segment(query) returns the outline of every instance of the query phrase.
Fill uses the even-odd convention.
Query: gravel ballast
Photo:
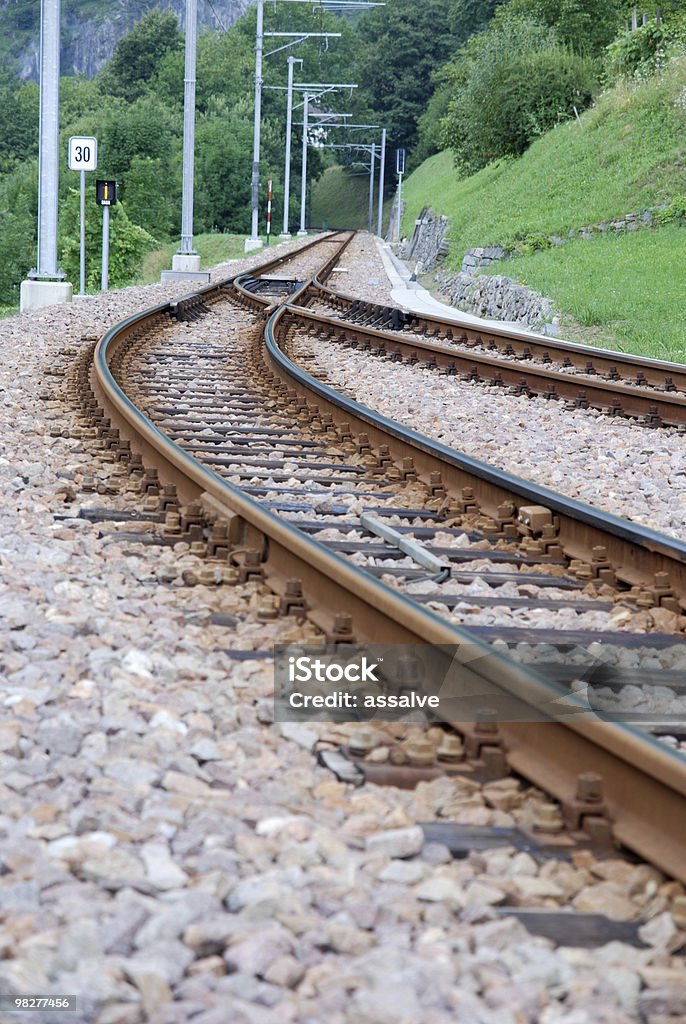
[[[369,356],[327,341],[307,339],[316,360],[307,364],[308,371],[325,373],[330,384],[345,390],[367,405],[470,456],[604,510],[686,540],[686,438],[672,429],[650,429],[621,418],[609,418],[594,409],[567,411],[559,402],[503,394],[503,389],[480,383],[466,383],[419,366],[408,366]],[[344,292],[387,303],[389,290],[381,285],[386,273],[375,242],[366,235],[352,241],[343,261],[348,270],[344,282],[333,284]]]
[[[673,954],[684,944],[686,919],[677,910],[684,890],[650,867],[582,852],[569,861],[535,859],[510,847],[453,861],[445,845],[423,841],[416,824],[438,820],[502,826],[533,819],[545,798],[513,779],[487,785],[441,778],[411,791],[369,785],[360,791],[336,780],[313,757],[312,742],[343,743],[349,727],[286,728],[270,724],[272,672],[264,660],[233,661],[229,649],[251,650],[309,634],[289,620],[258,621],[259,583],[232,588],[189,585],[197,563],[184,544],[162,549],[116,536],[121,526],[76,519],[81,506],[135,507],[135,499],[107,492],[110,477],[85,440],[68,434],[76,419],[57,396],[59,380],[45,373],[64,348],[76,351],[125,316],[188,289],[167,285],[134,288],[0,322],[0,993],[77,994],[76,1013],[11,1013],[15,1021],[69,1024],[420,1024],[617,1024],[652,1019],[666,1003],[686,1013],[683,957]],[[533,936],[501,907],[574,906],[640,924],[641,948],[614,941],[588,951]],[[214,611],[235,614],[234,628],[209,625]],[[81,493],[86,475],[95,476],[97,493]]]

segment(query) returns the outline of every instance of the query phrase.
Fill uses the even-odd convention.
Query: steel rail
[[[612,375],[616,372],[620,377],[629,379],[644,375],[646,383],[662,391],[668,378],[676,390],[686,394],[686,365],[567,341],[515,328],[497,325],[492,323],[480,325],[467,320],[460,320],[460,311],[456,309],[452,319],[400,310],[406,320],[406,329],[442,334],[454,338],[456,332],[462,332],[459,340],[487,346],[491,341],[495,346],[512,347],[514,355],[524,359],[537,355],[542,358],[555,354],[561,362],[566,356],[572,365],[585,372],[589,362],[593,364],[593,370],[597,373]],[[310,284],[309,297],[321,295],[339,307],[349,309],[355,304],[366,308],[378,310],[379,315],[393,306],[355,298],[330,287],[319,276]]]
[[[637,386],[590,376],[584,378],[539,365],[525,365],[435,342],[408,338],[401,334],[347,321],[303,307],[300,314],[302,318],[319,325],[341,338],[365,337],[380,355],[405,355],[432,365],[462,372],[471,379],[513,387],[521,393],[538,395],[551,399],[566,399],[578,405],[605,409],[612,414],[641,418],[649,425],[686,426],[686,394],[650,390]]]
[[[174,312],[178,304],[165,303],[131,317],[109,330],[96,346],[92,371],[93,386],[106,411],[144,459],[157,467],[162,478],[177,483],[184,499],[201,498],[209,512],[230,523],[233,542],[240,548],[253,547],[260,551],[270,587],[282,594],[287,579],[296,575],[303,578],[306,596],[315,596],[323,609],[312,609],[311,616],[329,632],[337,610],[354,615],[355,631],[361,639],[402,643],[415,642],[457,645],[466,655],[470,670],[505,693],[538,708],[546,706],[563,691],[538,677],[533,669],[522,667],[475,640],[473,636],[417,605],[407,597],[377,581],[268,511],[181,449],[135,407],[112,375],[110,364],[121,346],[133,344],[146,330]],[[502,724],[510,765],[573,808],[579,769],[597,771],[603,776],[605,795],[616,838],[674,876],[686,880],[686,814],[686,765],[679,755],[628,727],[592,720],[588,721]],[[285,357],[276,344],[274,328],[287,311],[284,306],[269,316],[266,357],[283,369]],[[206,298],[218,299],[229,281],[202,290]]]

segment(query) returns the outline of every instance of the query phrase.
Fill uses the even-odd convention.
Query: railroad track
[[[686,431],[686,369],[676,364],[584,346],[506,328],[479,326],[450,319],[432,318],[344,295],[316,279],[298,298],[299,304],[307,308],[310,321],[331,340],[383,357],[421,363],[466,380],[502,386],[515,394],[564,401],[572,408],[599,408],[609,415],[630,417],[649,427],[670,426]]]
[[[159,522],[160,542],[190,541],[193,552],[225,566],[225,581],[265,580],[274,596],[262,609],[262,616],[307,615],[329,643],[439,644],[456,646],[466,674],[496,701],[547,709],[567,693],[559,660],[550,664],[551,651],[566,653],[599,641],[638,647],[638,677],[643,649],[680,651],[686,606],[686,546],[493,470],[380,417],[313,378],[288,358],[301,336],[317,328],[312,314],[298,305],[315,276],[323,282],[352,236],[345,234],[313,241],[294,255],[265,264],[259,272],[214,284],[187,298],[147,310],[114,327],[77,366],[75,377],[86,417],[123,472],[141,477],[149,515]],[[677,877],[685,877],[683,851],[686,845],[686,761],[676,753],[626,726],[579,714],[574,721],[493,721],[487,711],[479,722],[453,723],[473,757],[492,764],[507,758],[508,766],[541,785],[560,801],[569,827],[613,836]],[[501,610],[508,622],[465,631],[465,608]],[[650,634],[610,631],[618,599],[627,615],[636,615]],[[516,621],[521,612],[542,619],[565,612],[566,623],[540,629]],[[539,668],[502,656],[503,643]]]

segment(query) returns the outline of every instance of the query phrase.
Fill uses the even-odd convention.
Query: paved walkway
[[[466,322],[483,326],[512,329],[528,337],[533,334],[516,322],[484,319],[443,303],[433,297],[430,292],[416,281],[411,280],[411,274],[408,268],[392,253],[389,245],[377,239],[377,245],[387,273],[392,285],[391,295],[395,303],[404,309],[428,316],[440,317],[462,323]]]

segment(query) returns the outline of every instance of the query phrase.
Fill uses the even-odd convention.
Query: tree
[[[432,75],[439,66],[445,63],[466,38],[489,20],[500,0],[425,0],[420,5],[414,0],[388,0],[386,6],[367,15],[359,20],[360,53],[356,69],[357,80],[375,117],[385,126],[394,145],[412,148],[416,142],[418,120],[424,111],[433,91]]]
[[[507,5],[508,12],[532,18],[555,29],[558,40],[573,48],[575,52],[586,55],[600,56],[623,25],[624,11],[627,5],[621,0],[511,0]]]
[[[143,94],[156,73],[160,62],[166,54],[182,50],[183,40],[175,14],[155,9],[147,14],[120,40],[112,57],[101,74],[100,80],[103,91],[121,97],[130,102]]]

